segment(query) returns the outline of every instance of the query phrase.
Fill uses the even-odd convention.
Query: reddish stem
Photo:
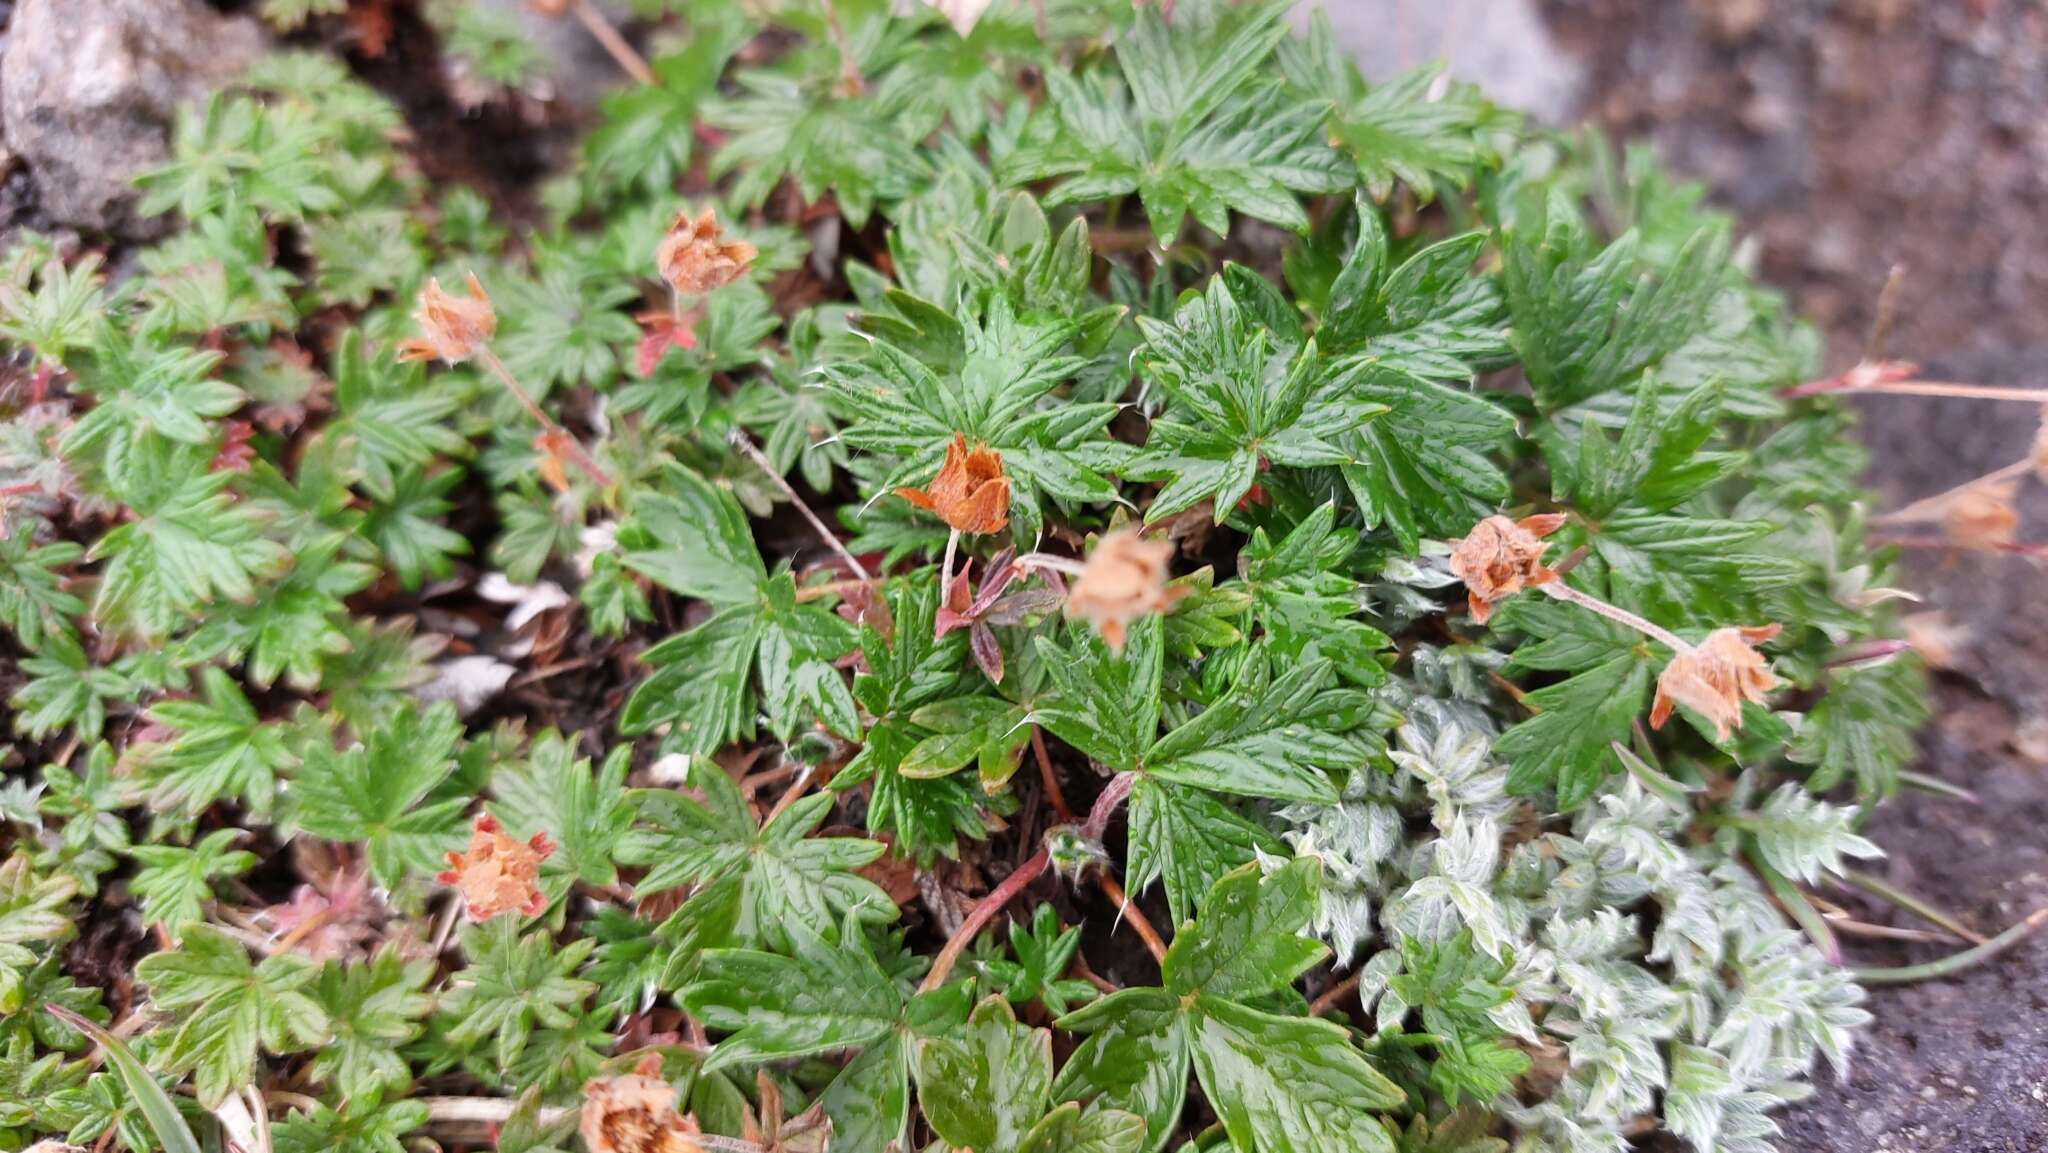
[[[946,944],[920,987],[921,992],[931,991],[943,985],[961,954],[991,920],[1045,871],[1050,863],[1050,847],[1042,845],[1037,852],[982,899]]]

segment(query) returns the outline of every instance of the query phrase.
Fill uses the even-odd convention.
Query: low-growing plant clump
[[[906,14],[876,0],[639,0],[652,53],[605,106],[533,221],[421,176],[396,106],[325,53],[280,51],[179,126],[172,163],[144,179],[144,211],[177,219],[166,240],[120,253],[29,237],[0,285],[0,332],[17,352],[0,405],[0,599],[14,737],[0,821],[0,1141],[183,1152],[216,1125],[245,1150],[693,1151],[1066,1153],[1611,1151],[1660,1126],[1705,1153],[1771,1150],[1774,1110],[1849,1056],[1863,995],[1810,891],[1873,854],[1857,814],[1898,789],[1922,710],[1919,665],[1888,634],[1888,557],[1867,547],[1844,409],[1817,388],[1817,339],[1750,277],[1729,225],[1639,157],[1536,131],[1435,71],[1367,85],[1319,20],[1293,33],[1281,3],[957,0]],[[484,100],[521,79],[532,55],[482,10],[434,5],[448,53]],[[349,4],[267,3],[281,24],[347,19]],[[554,6],[610,36],[587,4]]]

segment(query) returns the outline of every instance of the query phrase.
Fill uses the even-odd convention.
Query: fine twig
[[[1561,580],[1551,580],[1537,586],[1541,591],[1557,599],[1573,604],[1642,633],[1671,649],[1674,654],[1681,655],[1691,651],[1695,647],[1668,630],[1638,615],[1570,587]]]
[[[1310,1005],[1309,1012],[1310,1017],[1319,1017],[1331,1012],[1343,998],[1357,989],[1362,980],[1362,971],[1355,971],[1317,997]]]
[[[799,511],[822,541],[828,545],[861,581],[867,582],[873,579],[870,573],[826,524],[807,504],[746,433],[736,428],[730,432],[728,439],[735,449],[751,461]]]
[[[576,438],[570,435],[550,416],[535,403],[495,352],[487,346],[479,346],[475,354],[498,379],[502,385],[534,422],[564,446],[570,461],[602,490],[612,488],[613,480],[595,461]]]
[[[1050,866],[1050,848],[1042,844],[1036,853],[982,898],[946,943],[920,987],[920,991],[930,991],[943,985],[962,953],[994,916],[1018,896]]]
[[[1910,983],[1950,976],[1993,958],[2025,940],[2048,923],[2048,907],[2039,909],[1998,935],[1978,946],[1936,961],[1918,965],[1890,968],[1861,968],[1849,970],[1851,977],[1860,984],[1866,985]]]
[[[653,86],[658,80],[646,60],[623,36],[590,0],[575,0],[572,9],[574,15],[590,34],[627,74],[640,84]]]
[[[1904,909],[1926,921],[1974,945],[1983,945],[1988,939],[1929,901],[1873,875],[1845,868],[1839,874],[1843,882],[1854,888]]]
[[[1056,819],[1061,823],[1070,823],[1073,819],[1073,814],[1069,808],[1051,762],[1041,727],[1033,724],[1030,741],[1040,774],[1044,794],[1053,808]]]
[[[1924,773],[1908,770],[1899,772],[1899,783],[1904,787],[1920,792],[1940,796],[1973,804],[1982,804],[1982,798],[1972,790]]]

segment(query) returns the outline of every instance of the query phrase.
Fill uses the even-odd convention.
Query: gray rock
[[[629,83],[626,75],[573,14],[547,15],[527,0],[471,0],[481,8],[501,11],[515,17],[529,42],[539,51],[544,62],[539,80],[529,95],[560,103],[577,111],[592,109],[606,92]],[[600,0],[597,7],[617,26],[631,14],[627,6],[614,0]]]
[[[160,230],[137,216],[134,177],[169,158],[169,130],[181,105],[202,100],[209,91],[235,76],[265,49],[266,35],[252,19],[220,16],[197,0],[19,0],[0,64],[0,106],[8,148],[31,169],[44,213],[57,224],[135,238]]]
[[[1355,56],[1369,81],[1386,81],[1424,63],[1447,60],[1453,77],[1480,82],[1490,99],[1555,123],[1570,116],[1582,77],[1580,65],[1552,41],[1535,0],[1321,0],[1340,45]],[[1293,11],[1297,21],[1305,21],[1312,5],[1302,4]]]

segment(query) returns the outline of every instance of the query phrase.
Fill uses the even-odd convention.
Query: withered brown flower
[[[1733,729],[1740,729],[1742,704],[1747,701],[1761,704],[1778,679],[1771,673],[1767,659],[1753,647],[1778,635],[1782,626],[1772,624],[1765,626],[1714,629],[1698,646],[1674,657],[1659,675],[1650,720],[1652,729],[1660,729],[1678,703],[1688,706],[1707,718],[1715,727],[1717,740],[1725,740]]]
[[[964,534],[988,534],[1002,531],[1007,525],[1011,486],[1003,471],[999,452],[978,443],[970,451],[963,434],[956,433],[946,452],[944,463],[936,477],[923,489],[897,488],[895,493],[921,508],[935,512],[952,528]]]
[[[467,852],[446,854],[451,868],[436,875],[438,881],[455,887],[463,897],[468,918],[479,923],[513,910],[526,917],[536,916],[547,908],[547,900],[537,885],[539,866],[557,847],[545,833],[537,833],[525,843],[506,835],[498,821],[487,814],[476,818]]]
[[[679,295],[686,297],[700,296],[740,279],[757,254],[756,247],[744,241],[727,239],[719,225],[711,208],[706,208],[692,220],[687,211],[679,212],[657,249],[657,266],[662,277]]]
[[[660,1076],[660,1056],[651,1053],[642,1058],[631,1073],[590,1081],[585,1087],[585,1098],[580,1117],[580,1132],[589,1153],[703,1153],[702,1145],[695,1139],[701,1132],[694,1120],[676,1110],[676,1089]]]
[[[551,489],[558,493],[567,492],[569,487],[566,465],[575,446],[568,434],[557,426],[542,430],[533,438],[533,447],[539,455],[537,465],[540,476]]]
[[[468,297],[457,297],[443,290],[436,279],[431,279],[419,294],[414,317],[421,329],[422,337],[403,340],[399,346],[399,359],[404,361],[438,359],[451,365],[470,359],[495,334],[497,319],[493,305],[476,276],[472,272],[467,278]]]
[[[1467,585],[1470,615],[1476,625],[1488,622],[1493,604],[1525,589],[1557,579],[1557,574],[1541,563],[1546,547],[1541,539],[1555,531],[1567,520],[1563,514],[1538,514],[1515,521],[1501,515],[1490,516],[1477,523],[1466,537],[1456,543],[1449,563],[1450,570]]]
[[[1145,540],[1136,529],[1126,528],[1103,536],[1075,581],[1064,608],[1068,618],[1085,617],[1114,652],[1121,652],[1130,623],[1147,614],[1168,612],[1189,589],[1168,587],[1169,565],[1174,549],[1168,540]]]
[[[1949,541],[1962,548],[1984,551],[1996,551],[2016,541],[2020,519],[2013,502],[2016,486],[2009,481],[1977,485],[1959,492],[1947,501],[1942,510],[1944,532]]]

